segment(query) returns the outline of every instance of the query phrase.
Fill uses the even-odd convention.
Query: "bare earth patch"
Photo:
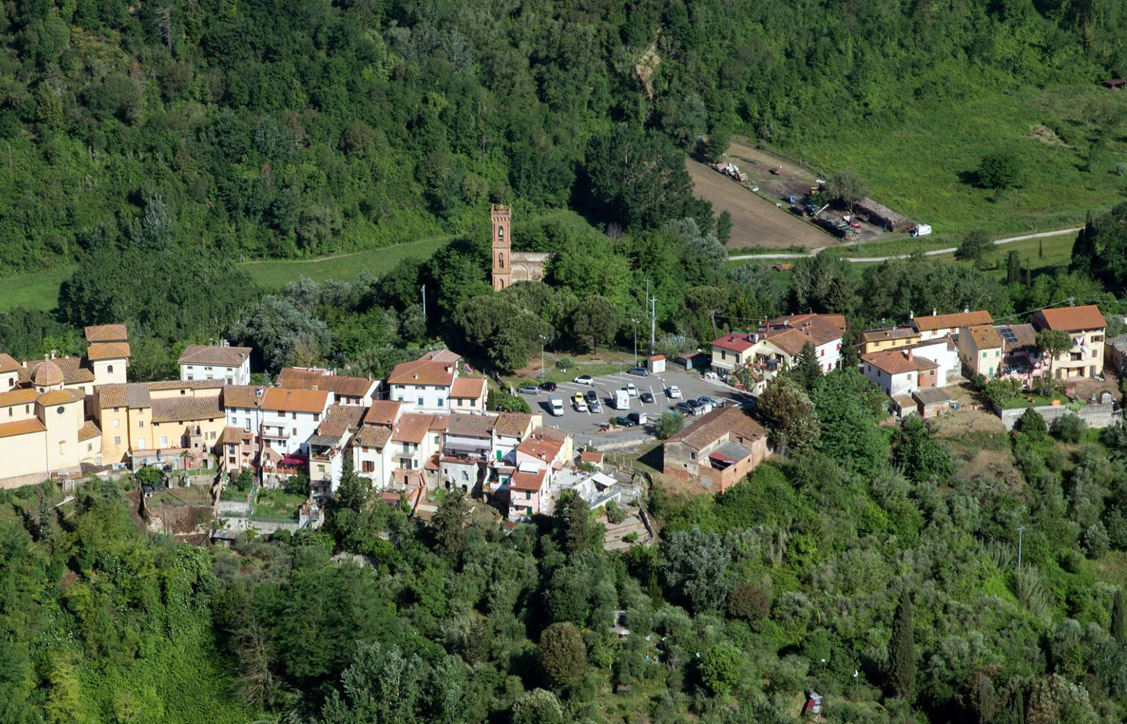
[[[1053,130],[1042,124],[1034,124],[1031,128],[1028,134],[1029,138],[1039,141],[1049,146],[1067,148],[1068,146]]]

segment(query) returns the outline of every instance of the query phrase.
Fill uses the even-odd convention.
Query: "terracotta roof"
[[[910,327],[903,327],[893,326],[895,327],[873,330],[862,331],[859,336],[860,340],[865,343],[918,337],[920,333]]]
[[[736,334],[729,334],[712,341],[711,346],[718,348],[741,353],[754,346],[756,342],[750,341],[748,333],[740,333]]]
[[[484,393],[486,386],[486,382],[484,378],[470,378],[460,377],[454,380],[451,390],[450,398],[473,399],[479,399]]]
[[[66,404],[82,401],[86,394],[80,390],[64,389],[58,390],[50,391],[39,396],[37,403],[45,407]]]
[[[347,431],[356,429],[360,425],[365,409],[355,405],[339,405],[335,404],[329,406],[323,420],[318,429],[318,434],[328,436],[341,436]]]
[[[1087,305],[1083,306],[1040,310],[1034,318],[1043,320],[1043,326],[1048,329],[1066,331],[1077,331],[1106,328],[1106,322],[1097,305]]]
[[[437,362],[446,363],[457,363],[461,358],[458,354],[453,352],[448,349],[441,349],[428,352],[422,357],[425,359]]]
[[[929,405],[952,401],[951,396],[941,388],[922,388],[912,392],[912,398],[920,404]]]
[[[428,430],[440,432],[445,431],[450,417],[448,414],[434,414],[431,419]]]
[[[84,330],[84,334],[87,341],[91,343],[118,342],[124,342],[128,340],[128,334],[126,325],[122,324],[108,324],[102,325],[85,326]]]
[[[0,438],[10,437],[32,433],[41,432],[46,431],[43,424],[37,417],[32,419],[0,424]]]
[[[223,418],[224,414],[220,406],[218,397],[175,397],[171,398],[152,400],[152,419],[154,423],[206,420]]]
[[[29,404],[33,402],[38,398],[39,394],[36,390],[29,388],[18,388],[7,392],[0,393],[0,408],[9,407],[22,404]]]
[[[799,356],[806,343],[814,343],[808,336],[799,330],[795,329],[789,329],[784,331],[771,334],[767,339],[772,344],[780,349],[791,357]]]
[[[93,373],[89,368],[83,367],[79,358],[73,357],[57,357],[50,361],[63,372],[63,384],[80,384],[94,381]],[[22,383],[30,383],[38,367],[44,363],[43,359],[26,361],[19,371],[19,378]]]
[[[549,438],[538,434],[534,434],[517,444],[517,451],[546,462],[552,462],[562,449],[563,444],[562,440]]]
[[[320,413],[324,411],[330,392],[322,390],[293,390],[275,387],[267,389],[263,397],[262,408],[266,410],[289,412]]]
[[[413,361],[405,362],[395,366],[388,378],[388,384],[405,385],[424,385],[449,386],[454,382],[456,362],[432,360],[425,357]]]
[[[528,432],[532,419],[532,415],[527,413],[502,412],[497,417],[494,429],[499,436],[512,437],[522,437]]]
[[[79,442],[101,437],[101,432],[96,423],[88,420],[84,422],[83,426],[78,431],[78,438]]]
[[[445,430],[448,435],[453,435],[471,437],[484,437],[491,438],[497,419],[493,416],[456,413],[451,415]]]
[[[391,426],[399,416],[402,406],[402,402],[387,400],[377,400],[372,402],[364,417],[364,423],[371,425],[382,425]]]
[[[235,444],[240,443],[243,439],[244,433],[249,434],[240,427],[231,426],[227,426],[219,436],[218,440],[218,444]]]
[[[250,356],[252,349],[248,347],[193,345],[188,345],[178,359],[178,364],[205,365],[228,367],[238,367]]]
[[[5,353],[0,353],[0,373],[8,373],[21,370],[21,364],[12,357]]]
[[[978,325],[965,328],[966,332],[975,345],[977,350],[1000,348],[1003,342],[1001,335],[990,325]]]
[[[861,360],[892,375],[938,368],[937,364],[931,360],[915,355],[910,356],[900,349],[895,350],[889,350],[861,355]]]
[[[281,370],[278,380],[278,386],[293,389],[309,389],[332,390],[337,396],[361,397],[368,393],[376,381],[366,378],[325,374],[323,370],[287,367]]]
[[[766,435],[763,427],[737,407],[726,407],[711,411],[667,440],[667,442],[681,442],[694,449],[698,450],[713,444],[728,434],[748,440],[756,440]]]
[[[135,409],[151,407],[151,399],[148,385],[144,383],[127,383],[125,384],[108,384],[99,386],[96,391],[99,409],[126,407]]]
[[[994,327],[1002,339],[1004,352],[1008,354],[1020,349],[1031,352],[1036,349],[1036,332],[1032,324],[1026,323],[1022,324],[1000,325]],[[1014,341],[1009,341],[1006,336],[1011,337]],[[1004,333],[1008,330],[1009,334]]]
[[[511,475],[509,486],[511,489],[534,492],[542,490],[546,475],[546,468],[540,468],[536,473],[517,471]]]
[[[86,354],[87,359],[91,361],[97,361],[109,359],[128,359],[131,355],[130,346],[128,342],[111,342],[107,343],[94,343],[89,345]]]
[[[580,453],[580,462],[601,463],[604,458],[604,453],[599,451],[584,451]]]
[[[915,317],[912,322],[916,329],[920,331],[932,331],[940,329],[954,329],[962,327],[993,323],[992,317],[988,311],[979,310],[975,311]]]
[[[259,386],[231,385],[224,385],[222,391],[223,403],[225,407],[246,409],[261,408],[266,388]]]
[[[126,406],[133,409],[151,408],[152,402],[148,385],[141,383],[127,383],[125,386]]]
[[[406,413],[401,415],[393,430],[392,439],[396,442],[422,443],[430,430],[433,416],[429,414],[415,413]]]
[[[384,447],[391,438],[392,434],[392,428],[378,425],[363,425],[357,433],[354,439],[354,443],[366,447],[373,447],[380,448]]]
[[[32,375],[32,383],[38,387],[60,385],[64,383],[64,376],[60,367],[50,360],[43,360],[35,369]]]
[[[797,327],[806,322],[817,320],[821,322],[832,326],[840,332],[844,332],[846,328],[846,323],[845,316],[840,314],[803,314],[786,316],[775,319],[769,320],[768,326],[773,328],[778,326],[787,325],[793,327]]]

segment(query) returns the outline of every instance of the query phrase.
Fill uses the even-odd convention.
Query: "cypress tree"
[[[916,660],[913,633],[913,607],[910,595],[905,589],[901,595],[894,617],[889,652],[889,682],[893,696],[903,699],[909,699],[913,696],[916,683]]]
[[[1112,635],[1117,642],[1121,644],[1127,642],[1127,596],[1122,588],[1116,590],[1113,603],[1111,622],[1111,631]]]

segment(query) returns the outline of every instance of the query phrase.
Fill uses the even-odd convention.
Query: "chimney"
[[[932,312],[932,316],[937,316],[937,309],[933,307]]]
[[[914,319],[914,312],[910,310],[909,313],[909,319],[910,321]]]
[[[903,352],[904,356],[907,360],[911,360],[912,358],[912,353],[911,349],[904,349]]]
[[[964,307],[964,314],[969,314],[969,307]]]

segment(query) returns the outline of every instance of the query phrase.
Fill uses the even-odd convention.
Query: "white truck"
[[[932,226],[925,224],[920,224],[915,227],[911,232],[911,237],[917,237],[924,236],[932,234]]]
[[[562,399],[558,396],[554,395],[550,397],[549,402],[552,416],[563,416],[565,410]]]
[[[613,404],[616,410],[628,410],[630,407],[630,395],[628,391],[624,389],[614,390]]]

